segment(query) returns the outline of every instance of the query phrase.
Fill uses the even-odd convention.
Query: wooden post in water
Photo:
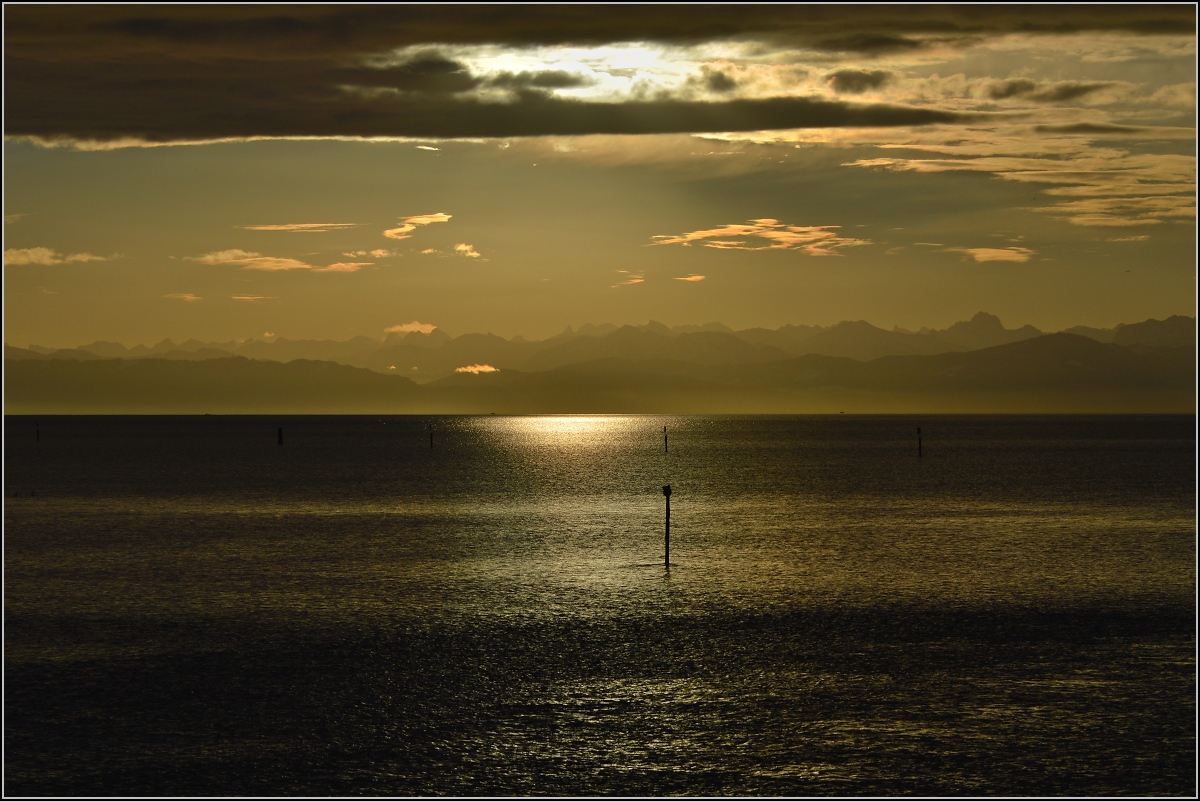
[[[922,446],[921,431],[921,427],[917,427],[918,441],[918,455],[920,459],[922,455]]]
[[[670,548],[670,499],[672,492],[670,485],[663,485],[662,490],[666,500],[665,537],[664,562],[666,570],[669,570],[670,564],[669,558]]]
[[[668,439],[667,428],[668,427],[664,426],[664,453],[669,452],[668,443]]]
[[[429,434],[429,444],[431,450],[434,446],[434,437],[432,423],[431,421],[428,426]]]
[[[283,428],[279,426],[277,433],[277,441],[278,445],[283,445]]]

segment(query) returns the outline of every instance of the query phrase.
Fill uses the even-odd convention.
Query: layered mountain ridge
[[[439,331],[335,342],[274,340],[237,343],[163,342],[151,348],[100,342],[74,349],[22,349],[5,345],[5,411],[9,414],[227,414],[650,413],[1195,412],[1196,319],[1177,317],[1119,326],[1090,336],[1075,332],[1044,334],[1031,327],[1005,329],[997,318],[983,313],[942,331],[887,331],[859,321],[824,327],[790,326],[734,332],[722,326],[588,326],[537,342],[476,333],[453,338]]]
[[[883,330],[864,321],[845,321],[828,327],[789,325],[776,329],[753,328],[737,331],[718,323],[669,327],[653,321],[641,326],[585,325],[539,341],[477,333],[452,337],[441,331],[394,333],[381,339],[359,336],[346,341],[273,339],[238,342],[162,341],[153,346],[138,345],[131,348],[116,342],[100,341],[70,349],[54,349],[33,345],[24,350],[6,345],[6,359],[131,359],[158,358],[195,361],[233,356],[280,362],[302,359],[326,361],[403,375],[423,384],[452,374],[464,367],[483,364],[502,370],[541,371],[599,359],[676,360],[707,366],[772,362],[804,355],[836,356],[868,362],[885,356],[928,355],[976,350],[1035,338],[1044,333],[1030,325],[1008,330],[996,316],[981,311],[969,321],[959,322],[943,330]],[[1101,329],[1078,327],[1066,331],[1101,342],[1130,346],[1162,347],[1195,343],[1195,318],[1177,316]]]

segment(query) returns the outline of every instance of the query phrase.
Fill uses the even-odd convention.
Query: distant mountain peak
[[[973,316],[969,321],[961,321],[950,326],[948,330],[961,330],[969,327],[973,329],[982,330],[1002,331],[1005,330],[1000,318],[992,314],[986,312],[980,311]]]
[[[645,326],[639,326],[642,330],[669,335],[672,333],[670,328],[663,324],[654,320],[650,320]]]

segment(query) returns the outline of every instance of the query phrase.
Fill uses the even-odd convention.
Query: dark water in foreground
[[[5,789],[6,794],[333,795],[360,794],[1191,795],[1195,788],[1195,421],[1194,417],[695,417],[440,417],[431,452],[425,418],[41,418],[5,418]],[[663,483],[672,483],[672,568],[662,568]],[[923,426],[923,456],[918,460],[915,425]]]

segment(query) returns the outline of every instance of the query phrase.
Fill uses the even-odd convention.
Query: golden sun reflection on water
[[[573,444],[590,445],[615,439],[623,439],[632,433],[644,430],[649,431],[656,423],[649,416],[637,415],[546,415],[478,418],[475,422],[495,436],[512,444],[520,443],[531,447],[548,446],[560,446]]]

